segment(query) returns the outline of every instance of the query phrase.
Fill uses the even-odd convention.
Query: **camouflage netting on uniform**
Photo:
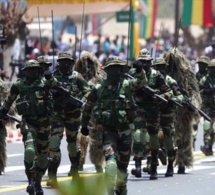
[[[180,87],[185,90],[185,92],[189,98],[189,99],[198,109],[201,103],[201,99],[198,86],[198,82],[194,74],[188,61],[182,52],[176,48],[172,48],[164,55],[165,61],[169,64],[168,69],[168,74],[175,79]],[[175,144],[178,148],[178,151],[175,164],[181,166],[192,167],[193,163],[192,144],[192,126],[193,120],[197,120],[199,118],[199,114],[197,112],[191,111],[186,108],[177,108],[176,114],[175,129]]]
[[[94,54],[85,51],[83,54],[82,53],[79,59],[78,57],[74,66],[74,70],[82,74],[84,78],[88,83],[90,86],[94,86],[96,83],[100,83],[102,81],[106,78],[106,73],[101,69],[99,60],[97,58]],[[79,132],[78,138],[79,146],[80,144],[81,154],[80,163],[83,164],[85,163],[85,159],[87,150],[88,142],[90,145],[90,159],[93,164],[97,166],[102,166],[104,163],[104,157],[103,152],[101,147],[99,148],[98,146],[99,142],[97,137],[97,133],[93,132],[100,130],[100,126],[96,124],[96,120],[92,117],[90,122],[90,126],[89,128],[90,132],[90,136],[84,136],[80,133]]]

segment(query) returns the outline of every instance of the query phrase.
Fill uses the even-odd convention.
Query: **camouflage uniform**
[[[119,79],[123,71],[121,66],[125,66],[125,62],[121,61],[118,57],[109,57],[104,65],[104,69],[107,74],[107,79],[102,82],[101,84],[97,84],[91,91],[83,108],[82,127],[81,132],[86,135],[90,132],[87,128],[91,115],[92,109],[94,115],[97,120],[103,127],[103,149],[105,156],[106,160],[105,175],[106,183],[109,194],[113,194],[114,186],[116,186],[116,194],[127,194],[126,184],[127,182],[127,168],[129,161],[130,157],[131,141],[131,132],[130,125],[133,121],[133,107],[132,94],[135,90],[144,85],[147,81],[143,70],[139,67],[137,76],[135,80],[131,80]],[[116,181],[115,179],[116,175],[117,177]]]
[[[166,74],[165,70],[168,65],[164,60],[163,58],[156,58],[154,62],[153,63],[153,67],[157,70],[161,72],[165,78],[166,82],[173,92],[174,96],[170,99],[168,104],[160,104],[160,128],[162,129],[164,136],[164,147],[167,151],[168,159],[168,165],[167,170],[165,175],[166,177],[171,176],[173,176],[173,163],[175,159],[176,152],[173,141],[175,130],[174,126],[175,118],[176,104],[174,104],[174,102],[179,103],[179,106],[183,101],[183,96],[181,93],[176,81],[168,75]]]
[[[201,146],[201,150],[206,154],[204,155],[213,155],[212,147],[214,142],[214,133],[215,129],[214,129],[215,111],[214,112],[215,106],[215,70],[215,61],[214,59],[210,61],[208,67],[208,74],[201,79],[199,83],[202,97],[203,101],[202,106],[202,110],[212,119],[212,123],[206,120],[204,120],[203,131],[204,129],[204,137],[203,135],[204,146]]]
[[[36,60],[28,60],[23,70],[26,74],[25,78],[17,80],[12,86],[9,94],[5,100],[1,109],[1,116],[6,114],[9,110],[13,102],[16,100],[16,107],[18,114],[22,116],[21,132],[23,137],[23,141],[25,149],[24,154],[24,159],[25,171],[28,178],[29,184],[26,190],[29,194],[33,194],[36,190],[36,194],[41,195],[44,193],[41,187],[41,183],[42,177],[45,173],[46,169],[48,165],[48,153],[50,133],[50,120],[49,118],[52,107],[52,102],[47,89],[47,84],[46,80],[39,76],[39,71],[41,68]],[[37,156],[37,160],[35,162],[35,156]]]
[[[77,136],[80,125],[81,109],[71,105],[68,99],[65,98],[63,94],[53,94],[54,104],[54,109],[55,115],[52,120],[51,134],[50,143],[50,155],[51,161],[48,170],[49,179],[47,182],[47,186],[55,186],[57,181],[56,178],[57,170],[59,166],[61,161],[61,157],[60,144],[63,137],[64,127],[66,131],[66,140],[68,144],[67,147],[70,161],[72,165],[71,166],[70,175],[72,175],[74,179],[79,177],[78,173],[78,169],[80,154],[80,152],[77,146]],[[61,85],[71,93],[71,95],[77,98],[80,98],[87,93],[90,89],[87,83],[82,76],[82,75],[75,71],[72,71],[72,67],[74,63],[72,56],[66,52],[62,52],[58,54],[59,71],[55,72],[54,76],[57,80],[59,85]]]
[[[207,71],[207,67],[209,62],[209,58],[206,56],[201,56],[197,59],[196,63],[197,61],[199,69],[198,72],[196,73],[196,77],[198,81],[199,82],[205,75],[206,77]],[[193,125],[193,148],[195,148],[195,144],[196,138],[198,132],[198,128],[199,120],[194,120]]]
[[[150,95],[152,94],[147,94],[147,91],[144,92],[142,88],[141,88],[136,91],[135,96],[136,103],[137,103],[139,107],[143,108],[145,112],[146,128],[150,137],[149,139],[149,143],[151,151],[151,172],[150,179],[157,179],[158,152],[159,148],[158,134],[159,130],[160,122],[160,116],[159,101],[155,99]],[[159,72],[151,68],[151,62],[152,58],[148,55],[142,55],[140,54],[137,59],[137,60],[141,62],[143,68],[146,72],[149,87],[150,87],[155,90],[163,97],[168,99],[169,98],[173,95],[171,90],[167,84],[163,75]]]
[[[52,63],[48,61],[48,59],[44,56],[38,56],[36,60],[37,60],[39,64],[42,68],[41,74],[44,75],[44,72],[49,70],[49,68],[52,64]]]
[[[83,170],[83,165],[84,165],[87,152],[87,148],[89,144],[90,147],[89,152],[89,156],[91,161],[95,166],[97,173],[99,173],[103,172],[103,168],[102,167],[104,163],[104,158],[103,151],[101,146],[101,142],[100,138],[102,137],[101,125],[97,124],[95,119],[92,115],[90,122],[90,132],[89,136],[83,136],[79,131],[78,137],[78,141],[80,146],[81,154],[79,166],[79,171]],[[91,88],[97,84],[97,83],[101,83],[106,77],[106,73],[101,69],[99,60],[97,58],[94,54],[85,51],[81,54],[80,58],[77,59],[73,70],[77,71],[77,72],[81,73],[84,78],[88,83]]]

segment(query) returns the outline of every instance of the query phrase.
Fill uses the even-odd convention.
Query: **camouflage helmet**
[[[164,58],[160,57],[159,57],[157,58],[156,58],[153,62],[152,66],[163,65],[169,65],[165,62]]]
[[[150,55],[150,53],[146,48],[142,48],[144,49],[140,50],[139,55]]]
[[[53,64],[50,62],[49,61],[45,56],[40,56],[36,58],[38,59],[35,60],[37,60],[39,64],[46,64],[50,66]]]
[[[67,52],[61,52],[58,54],[58,58],[57,61],[61,60],[68,59],[74,62],[74,58],[73,60],[72,55]]]
[[[201,56],[197,59],[197,63],[199,63],[200,62],[208,65],[209,61],[210,61],[209,57],[205,56]]]
[[[140,55],[137,57],[137,61],[138,60],[151,61],[153,59],[150,55],[146,54],[147,55]]]
[[[112,56],[108,58],[107,59],[103,67],[103,69],[106,69],[107,67],[119,65],[120,66],[125,66],[126,65],[126,61],[121,60],[118,56]]]
[[[213,59],[209,62],[208,67],[209,68],[215,68],[215,59]]]
[[[25,65],[25,67],[20,70],[26,70],[32,68],[37,68],[41,69],[42,68],[39,64],[38,61],[34,60],[28,60]]]

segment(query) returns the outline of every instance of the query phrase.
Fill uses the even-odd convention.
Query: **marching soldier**
[[[147,80],[143,69],[142,71],[142,67],[136,64],[133,68],[136,68],[137,74],[136,79],[128,80],[121,78],[124,73],[123,68],[126,67],[126,62],[122,61],[117,57],[113,56],[108,58],[103,68],[107,74],[107,79],[100,84],[97,84],[91,91],[83,108],[82,126],[81,133],[88,136],[89,132],[88,126],[92,110],[98,123],[103,126],[103,149],[105,156],[106,163],[105,170],[105,178],[108,194],[114,194],[114,189],[117,194],[127,194],[127,189],[126,189],[128,173],[127,172],[127,168],[129,163],[131,146],[131,140],[132,140],[130,124],[133,123],[133,118],[134,112],[132,94],[135,90],[146,84]]]

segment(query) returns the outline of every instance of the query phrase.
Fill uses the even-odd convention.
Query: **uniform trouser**
[[[213,123],[214,125],[215,115],[214,110],[210,107],[203,107],[203,111],[211,118],[212,122],[212,123],[206,120],[204,120],[203,128],[204,132],[203,139],[204,143],[206,143],[210,146],[212,146],[214,142],[214,137],[215,131],[214,127]]]
[[[148,104],[146,108],[145,109],[146,127],[146,128],[148,132],[150,137],[149,142],[149,146],[150,144],[151,151],[157,151],[157,152],[153,152],[152,154],[157,155],[158,149],[159,149],[159,144],[158,135],[160,123],[160,110],[158,105],[156,104]]]
[[[132,135],[132,150],[134,157],[134,159],[143,159],[143,154],[147,152],[146,151],[150,150],[149,149],[149,135],[146,128],[145,113],[143,109],[142,108],[138,108],[137,110],[137,114],[135,118],[133,124],[134,122],[135,129]]]
[[[122,190],[126,189],[127,181],[127,169],[129,162],[130,158],[131,146],[131,139],[132,141],[131,131],[129,128],[129,124],[125,124],[118,128],[106,128],[104,129],[103,140],[103,149],[105,156],[106,163],[105,172],[106,185],[107,185],[108,192],[112,191],[116,186],[116,190]]]
[[[43,174],[44,175],[48,165],[48,151],[49,147],[50,129],[50,122],[48,118],[49,117],[42,117],[38,118],[29,118],[23,119],[23,124],[21,127],[21,132],[23,136],[24,150],[25,148],[24,155],[24,159],[26,172],[27,174],[31,172],[33,176],[34,174],[35,182],[41,182],[42,178]]]
[[[175,115],[174,113],[175,109],[171,107],[165,107],[159,110],[161,111],[160,115],[160,126],[163,132],[164,136],[164,146],[167,151],[169,161],[170,160],[174,160],[175,156],[174,151],[174,144],[173,139],[175,130],[174,125],[174,121]]]
[[[75,159],[77,156],[78,149],[77,144],[77,138],[78,130],[80,126],[80,110],[76,110],[70,113],[61,115],[59,114],[54,117],[52,121],[51,135],[50,142],[50,151],[49,155],[51,159],[52,163],[53,161],[57,167],[60,165],[61,157],[61,153],[60,146],[63,135],[64,129],[65,126],[66,134],[66,140],[68,144],[67,147],[68,152],[71,159]],[[71,162],[74,163],[77,167],[78,163],[76,162]]]

